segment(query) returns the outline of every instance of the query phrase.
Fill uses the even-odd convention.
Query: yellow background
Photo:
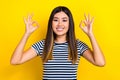
[[[27,43],[25,48],[26,48],[30,47],[33,43],[44,38],[45,38],[47,28],[47,24],[49,16],[52,10],[57,6],[67,6],[71,11],[73,15],[75,23],[76,34],[77,38],[78,38],[85,42],[91,47],[88,37],[83,33],[79,26],[80,21],[84,19],[84,13],[88,14],[89,12],[92,16],[96,17],[95,18],[93,26],[93,31],[98,42],[100,46],[104,53],[106,59],[106,63],[105,67],[97,67],[91,64],[83,58],[81,58],[81,61],[78,68],[78,80],[120,80],[120,67],[120,61],[119,63],[120,57],[120,33],[119,35],[120,29],[120,4],[119,0],[1,0],[0,3],[0,80],[41,80],[42,76],[42,70],[41,59],[38,57],[32,60],[21,65],[18,65],[14,66],[10,64],[10,59],[13,52],[16,46],[25,32],[25,25],[23,21],[23,17],[28,15],[29,14],[33,13],[34,15],[33,19],[39,22],[40,26],[40,28],[33,33],[30,37]]]

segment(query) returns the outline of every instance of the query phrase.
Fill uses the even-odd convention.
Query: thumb
[[[84,22],[81,20],[80,25],[79,25],[82,30],[83,28],[82,23]]]

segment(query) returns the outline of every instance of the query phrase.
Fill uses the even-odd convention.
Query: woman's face
[[[69,25],[69,17],[62,11],[60,12],[59,12],[55,14],[52,22],[52,26],[54,33],[58,36],[66,36],[67,31],[68,33]]]

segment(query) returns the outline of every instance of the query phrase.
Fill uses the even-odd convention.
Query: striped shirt
[[[78,59],[76,63],[74,64],[72,64],[72,61],[68,59],[68,44],[67,42],[63,43],[54,43],[53,47],[53,51],[52,56],[53,54],[53,59],[51,60],[47,60],[49,61],[43,64],[44,70],[43,79],[48,80],[76,80],[77,78],[77,74],[76,76],[78,64],[80,59],[80,57],[83,53],[84,51],[88,49],[88,46],[84,43],[78,40],[77,41],[77,45],[78,55]],[[32,48],[36,51],[37,55],[42,55],[43,51],[44,44],[44,40],[40,40],[42,41],[36,42],[36,43],[32,45]]]

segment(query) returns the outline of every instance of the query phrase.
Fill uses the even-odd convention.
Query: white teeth
[[[64,30],[62,28],[58,28],[57,30]]]
[[[60,31],[64,29],[65,28],[58,27],[60,28],[55,28]]]

